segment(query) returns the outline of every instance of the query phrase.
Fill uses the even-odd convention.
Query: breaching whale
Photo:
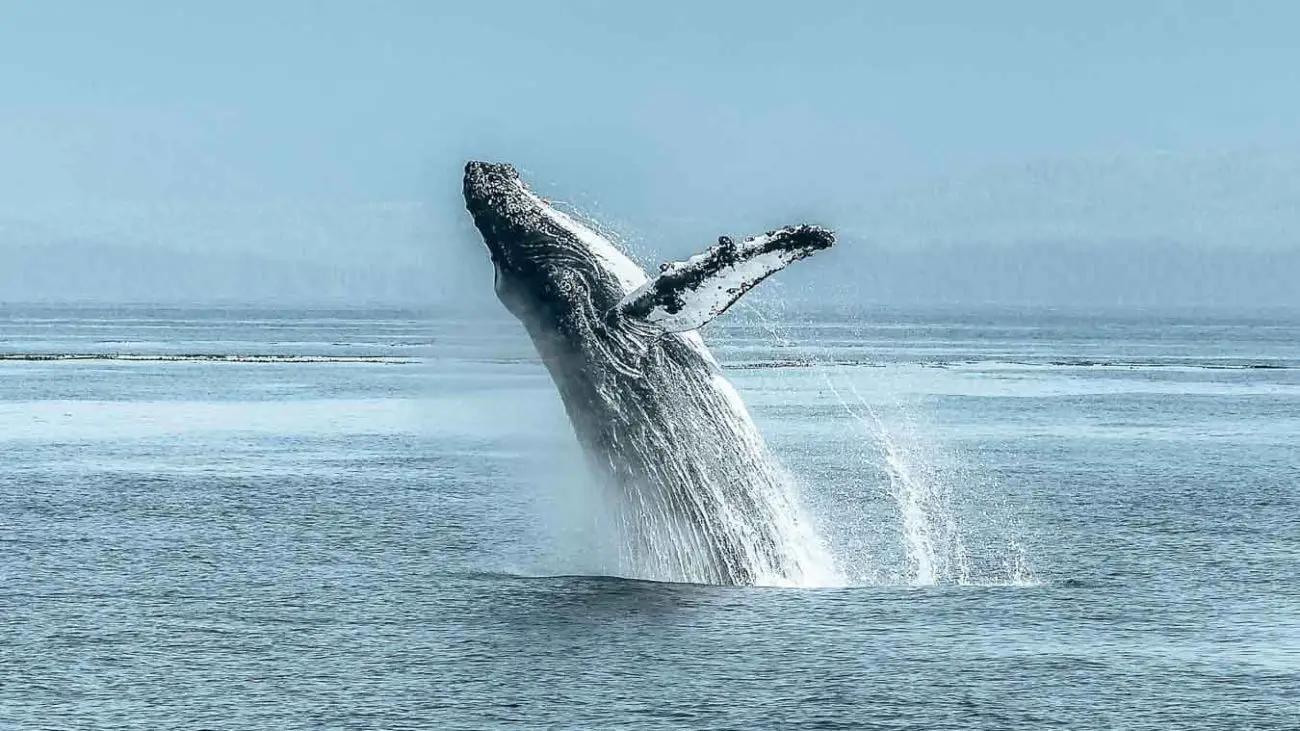
[[[770,453],[745,406],[696,331],[759,282],[789,264],[834,244],[833,232],[813,225],[790,226],[738,241],[723,236],[715,246],[683,262],[665,264],[653,279],[604,237],[533,193],[511,165],[471,161],[465,167],[463,188],[466,205],[491,254],[497,298],[522,322],[556,385],[575,434],[596,476],[618,490],[621,544],[645,578],[737,585],[828,581],[834,570],[815,530],[805,516],[791,480]]]

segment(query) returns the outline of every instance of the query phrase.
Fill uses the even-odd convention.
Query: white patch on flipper
[[[633,261],[606,239],[566,214],[547,203],[534,193],[521,181],[516,181],[524,195],[537,204],[544,215],[553,222],[573,235],[601,260],[620,282],[626,291],[635,290],[648,280],[646,273]]]
[[[672,313],[662,304],[652,307],[643,318],[647,321],[671,332],[698,329],[725,310],[746,290],[771,274],[782,269],[808,252],[802,248],[778,249],[746,257],[746,252],[760,249],[771,241],[772,237],[764,235],[746,241],[739,245],[741,255],[735,263],[723,267],[713,274],[701,280],[694,289],[681,293],[682,308]],[[670,264],[664,273],[669,274],[703,265],[711,252],[703,252],[681,262]],[[649,280],[626,298],[624,302],[633,302],[654,287],[654,282]]]

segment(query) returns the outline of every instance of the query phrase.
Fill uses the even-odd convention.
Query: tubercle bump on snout
[[[496,175],[508,178],[518,178],[519,174],[516,168],[512,165],[508,163],[497,163],[475,160],[471,160],[466,162],[464,171],[466,178],[490,175]]]
[[[465,164],[463,183],[464,196],[468,205],[472,205],[476,202],[485,202],[490,198],[504,193],[517,186],[520,178],[518,170],[508,163],[492,163],[480,161],[470,161]]]

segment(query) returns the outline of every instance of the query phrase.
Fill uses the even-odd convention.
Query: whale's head
[[[588,329],[597,325],[628,293],[646,281],[644,272],[605,238],[533,193],[512,165],[472,161],[465,166],[463,187],[466,206],[488,249],[495,271],[495,289],[500,301],[532,330],[541,329],[555,330]]]

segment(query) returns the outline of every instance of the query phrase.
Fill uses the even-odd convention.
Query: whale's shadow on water
[[[629,614],[667,614],[706,608],[713,611],[814,598],[820,603],[910,601],[947,597],[973,597],[994,594],[1084,588],[1084,583],[1068,579],[1058,583],[944,584],[920,586],[908,584],[866,584],[835,586],[747,586],[657,581],[604,575],[529,575],[504,572],[481,572],[469,575],[471,579],[489,583],[495,606],[512,608],[523,615],[544,614],[550,618],[571,617],[625,616]]]
[[[528,575],[503,572],[483,572],[471,575],[472,579],[484,582],[483,591],[490,595],[494,604],[503,609],[507,607],[522,615],[544,614],[551,618],[606,615],[615,616],[634,614],[669,614],[701,607],[720,604],[722,595],[755,591],[756,587],[742,587],[708,584],[667,582],[612,576],[564,575]]]
[[[599,637],[622,637],[626,643],[671,647],[676,652],[692,652],[680,646],[681,637],[705,627],[715,641],[742,650],[778,637],[802,637],[807,631],[831,638],[846,627],[855,627],[856,634],[877,636],[876,645],[886,644],[889,636],[928,623],[927,617],[962,616],[1002,623],[1031,622],[1045,604],[1073,603],[1081,598],[1079,589],[1061,589],[1045,585],[1035,586],[884,585],[810,588],[743,586],[660,582],[604,576],[526,576],[498,573],[479,574],[456,620],[469,636],[508,636],[542,654],[588,653]],[[620,651],[611,647],[598,652],[617,655]]]

